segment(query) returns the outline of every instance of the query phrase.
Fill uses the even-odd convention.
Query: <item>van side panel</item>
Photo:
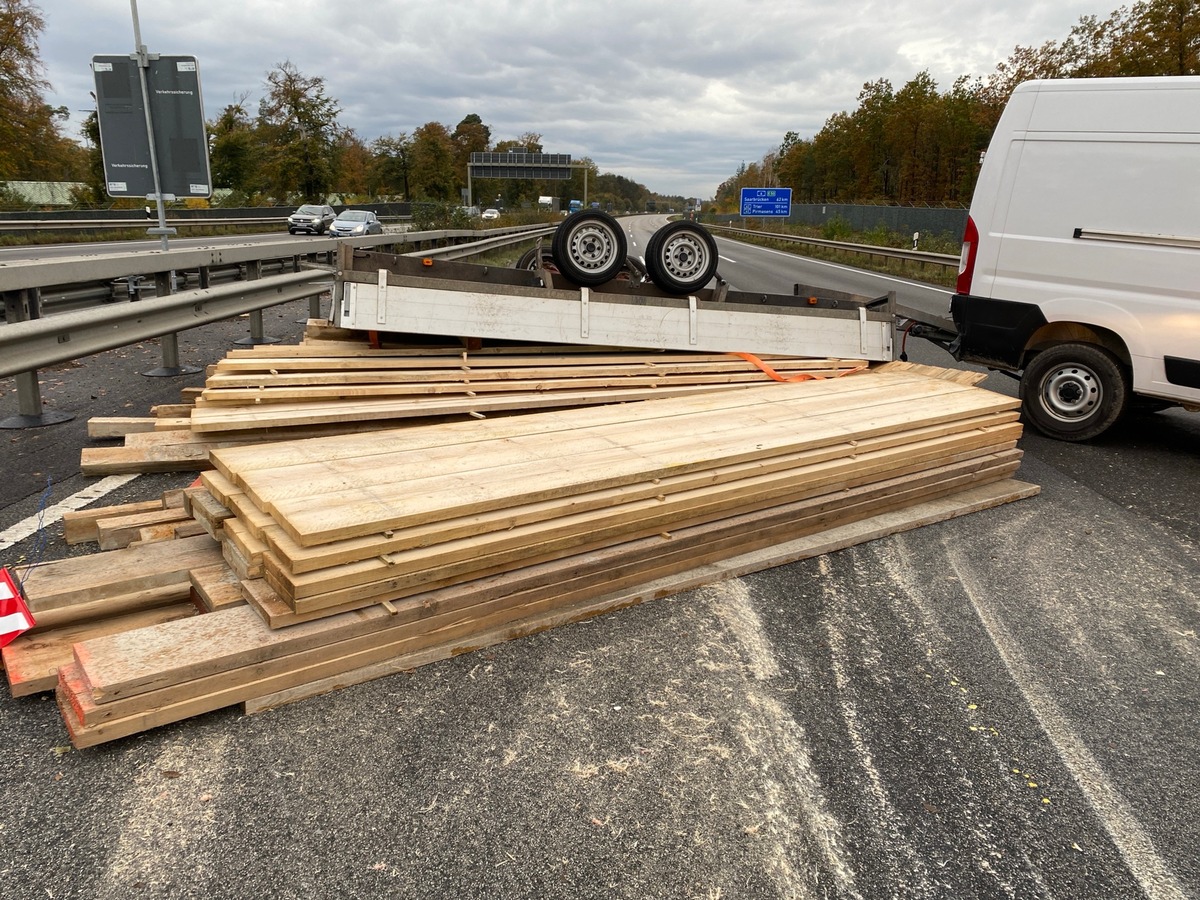
[[[1019,368],[1021,347],[1004,346],[1037,331],[1033,307],[1049,322],[1079,323],[1116,334],[1128,349],[1134,391],[1200,403],[1200,388],[1178,374],[1200,365],[1200,78],[1043,82],[1022,86],[1010,102],[1028,127],[1016,130],[1007,108],[986,156],[971,214],[981,237],[971,295],[954,298],[964,358],[985,354],[1011,368]],[[1166,358],[1175,359],[1168,375]]]

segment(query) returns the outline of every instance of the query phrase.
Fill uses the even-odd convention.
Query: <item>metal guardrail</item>
[[[104,307],[8,324],[0,328],[0,377],[5,377],[173,333],[320,293],[332,286],[332,272],[309,269],[255,280],[192,290],[144,301],[113,304]]]
[[[133,218],[116,219],[64,220],[49,219],[0,220],[0,232],[73,231],[111,229],[138,230],[149,225],[156,225],[157,221]],[[166,221],[167,226],[173,228],[204,227],[221,227],[239,225],[258,226],[268,225],[283,226],[287,220],[286,216],[247,218],[173,218]]]
[[[358,247],[417,245],[408,255],[437,255],[456,259],[551,232],[550,226],[534,225],[489,230],[481,241],[477,231],[454,230],[376,235],[351,238],[278,241],[218,247],[96,255],[50,260],[19,260],[0,267],[0,293],[4,300],[6,323],[0,327],[0,377],[16,376],[20,415],[0,420],[0,428],[32,427],[67,420],[71,417],[43,410],[37,380],[39,368],[156,337],[162,339],[164,367],[147,374],[174,375],[195,372],[178,366],[177,332],[222,319],[251,313],[251,343],[263,343],[261,310],[307,297],[314,301],[333,284],[332,256],[343,242]],[[132,275],[153,276],[160,294],[152,299],[131,299],[87,309],[45,315],[39,298],[44,289],[110,281]],[[207,282],[213,267],[244,265],[245,280],[214,287]],[[172,275],[182,271],[197,271],[203,287],[174,294]],[[260,278],[264,261],[290,260],[293,271]],[[329,253],[330,264],[322,267],[312,259]],[[420,247],[424,243],[448,242],[446,248]]]
[[[945,267],[957,268],[961,259],[958,255],[909,250],[837,241],[724,226],[713,225],[707,227],[716,232],[757,237],[778,241],[810,245],[873,256]]]

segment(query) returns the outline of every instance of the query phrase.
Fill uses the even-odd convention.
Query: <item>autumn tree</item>
[[[373,161],[371,151],[352,129],[346,129],[338,134],[332,147],[333,187],[338,193],[361,195],[367,193]]]
[[[0,180],[81,180],[86,176],[87,152],[78,143],[64,136],[61,130],[68,118],[68,109],[48,106],[43,93],[51,87],[44,77],[45,68],[40,58],[38,40],[45,24],[40,8],[28,0],[0,0]]]
[[[465,181],[465,172],[460,180],[455,171],[455,147],[450,133],[442,123],[430,122],[414,130],[410,151],[409,178],[411,189],[411,199],[449,202],[457,200],[460,182]]]
[[[267,93],[259,103],[258,126],[264,152],[264,183],[279,198],[297,191],[306,201],[321,201],[330,190],[333,178],[333,149],[339,133],[338,116],[341,110],[337,102],[326,94],[324,79],[319,76],[305,77],[291,61],[285,61],[267,74]]]

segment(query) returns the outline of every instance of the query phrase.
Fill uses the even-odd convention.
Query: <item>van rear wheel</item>
[[[1065,441],[1085,441],[1100,435],[1122,417],[1130,403],[1130,387],[1125,368],[1111,353],[1095,345],[1080,343],[1063,343],[1038,353],[1025,368],[1020,383],[1022,411],[1027,421],[1046,436]]]

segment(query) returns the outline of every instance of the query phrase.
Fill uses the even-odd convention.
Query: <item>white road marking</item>
[[[36,533],[40,527],[44,527],[61,520],[65,512],[80,509],[135,479],[137,474],[109,476],[46,509],[41,513],[36,513],[0,532],[0,550],[6,549]]]
[[[1136,813],[1076,732],[1075,726],[1054,700],[1038,673],[1038,668],[1027,660],[1018,643],[982,600],[985,593],[974,581],[967,566],[958,562],[959,548],[947,547],[954,570],[980,621],[990,636],[1005,666],[1081,791],[1146,896],[1155,900],[1186,900],[1187,894],[1138,821]]]
[[[858,275],[872,276],[917,287],[941,292],[949,296],[953,291],[937,286],[902,278],[884,273],[875,272],[808,257],[804,257],[804,261]],[[766,253],[789,257],[795,259],[797,254],[760,247],[754,248]]]

